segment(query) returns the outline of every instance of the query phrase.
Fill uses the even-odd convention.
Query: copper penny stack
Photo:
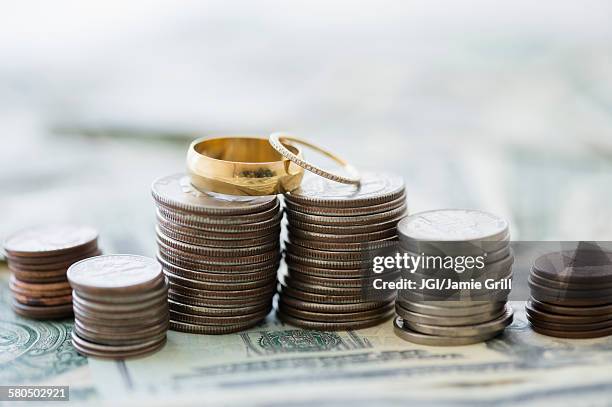
[[[73,303],[75,323],[72,335],[73,346],[83,355],[107,358],[124,358],[148,354],[161,348],[165,344],[168,325],[167,282],[157,261],[147,257],[132,255],[105,255],[83,260],[70,266],[67,275],[73,290]]]
[[[278,305],[278,316],[283,321],[299,327],[326,330],[357,329],[379,324],[394,315],[394,296],[374,301],[364,297],[364,286],[371,286],[370,261],[367,250],[397,239],[397,224],[407,213],[404,183],[401,177],[383,173],[363,173],[360,187],[342,184],[318,177],[305,180],[300,188],[284,195],[288,225],[288,239],[285,243],[285,257],[287,272],[282,276]]]
[[[526,306],[527,318],[535,332],[548,336],[578,339],[594,338],[612,335],[612,252],[591,248],[579,249],[551,253],[543,255],[534,261],[529,278],[529,284],[531,291],[531,299]]]
[[[276,275],[280,260],[279,238],[282,213],[277,196],[248,197],[199,192],[194,188],[185,173],[159,178],[152,184],[152,193],[157,209],[157,227],[158,259],[169,282],[170,329],[197,334],[222,334],[240,331],[257,324],[270,312],[277,281]]]
[[[68,317],[72,315],[72,300],[71,289],[66,277],[68,267],[79,260],[100,254],[97,244],[98,232],[90,227],[70,225],[50,225],[26,229],[16,233],[7,239],[4,246],[9,269],[13,272],[10,278],[9,286],[13,296],[13,308],[16,313],[25,317],[39,319],[55,319]]]

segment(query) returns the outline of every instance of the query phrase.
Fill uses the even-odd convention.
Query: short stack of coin
[[[9,237],[6,241],[4,247],[9,268],[12,272],[9,285],[13,296],[13,308],[16,313],[29,318],[44,319],[54,319],[72,316],[72,301],[71,290],[66,277],[66,272],[69,266],[77,261],[100,254],[97,244],[98,232],[90,227],[70,225],[46,225],[23,230]]]
[[[509,232],[508,223],[498,216],[481,211],[469,210],[435,210],[415,214],[402,220],[398,226],[398,231],[401,249],[413,256],[483,256],[485,267],[472,275],[467,271],[463,274],[458,274],[454,269],[449,271],[430,270],[427,276],[438,276],[442,275],[467,281],[472,277],[479,280],[511,278],[514,258],[509,245]],[[400,337],[411,342],[425,345],[444,346],[456,346],[482,342],[497,336],[513,321],[513,309],[506,303],[508,291],[490,292],[484,290],[479,297],[472,294],[467,299],[455,298],[447,292],[437,292],[425,294],[421,290],[406,290],[399,291],[396,303],[397,317],[394,322],[395,333]],[[418,272],[411,277],[418,276]]]
[[[161,348],[165,343],[169,320],[167,298],[168,286],[160,265],[155,259],[133,255],[103,255],[83,260],[72,265],[66,274],[73,290],[73,304],[75,323],[72,335],[73,345],[82,355],[109,358],[124,358],[149,354]]]
[[[551,253],[540,256],[533,264],[529,279],[529,284],[531,291],[531,299],[526,306],[527,318],[535,332],[554,337],[582,339],[612,335],[612,253],[601,250],[585,250],[579,249]]]
[[[222,334],[240,331],[249,328],[264,319],[271,310],[277,282],[277,272],[280,260],[279,236],[282,213],[277,196],[250,197],[225,195],[201,192],[192,187],[187,176],[182,173],[157,179],[152,186],[152,194],[157,206],[157,226],[158,258],[169,281],[170,329],[191,333],[208,334]]]
[[[392,316],[395,293],[391,296],[374,300],[364,295],[364,290],[372,284],[368,251],[397,239],[397,224],[407,213],[404,183],[401,177],[389,174],[373,173],[363,173],[361,187],[341,184],[318,177],[307,178],[300,188],[285,195],[285,202],[288,225],[288,239],[285,243],[285,256],[287,271],[281,280],[277,314],[282,321],[300,327],[325,330],[358,329],[379,324]]]

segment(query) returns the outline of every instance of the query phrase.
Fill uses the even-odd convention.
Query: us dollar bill
[[[160,352],[145,358],[120,361],[85,358],[76,353],[69,340],[73,321],[41,322],[22,319],[11,312],[5,271],[2,275],[0,337],[0,382],[9,384],[49,384],[70,386],[71,403],[82,405],[200,405],[204,403],[230,405],[380,405],[449,405],[473,405],[506,404],[537,405],[554,403],[558,405],[606,405],[612,394],[612,338],[575,341],[547,338],[531,331],[522,312],[523,302],[512,303],[516,313],[515,322],[499,337],[486,343],[460,347],[428,347],[411,344],[395,336],[390,321],[376,327],[357,331],[328,332],[299,329],[279,322],[271,315],[257,327],[241,333],[217,336],[196,335],[168,332],[168,343]]]

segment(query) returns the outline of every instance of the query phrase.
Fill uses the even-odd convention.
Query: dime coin
[[[388,202],[375,205],[370,205],[358,207],[349,207],[345,208],[341,207],[333,207],[300,205],[287,199],[284,201],[287,211],[290,212],[313,215],[330,216],[354,216],[371,215],[396,209],[406,204],[406,196],[403,194],[396,199]]]

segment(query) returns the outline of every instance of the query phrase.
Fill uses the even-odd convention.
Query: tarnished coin
[[[69,317],[73,314],[72,304],[41,306],[25,305],[13,300],[12,307],[15,313],[28,318],[39,319],[57,319]]]
[[[170,299],[169,302],[169,306],[170,310],[179,312],[185,314],[222,318],[255,314],[271,308],[271,301],[262,302],[255,305],[245,305],[238,308],[224,308],[205,306],[197,306],[186,304]]]
[[[272,229],[271,233],[263,235],[259,232],[249,238],[240,239],[241,235],[237,234],[239,239],[214,239],[208,238],[208,234],[200,231],[194,230],[195,235],[190,235],[176,232],[159,224],[156,227],[157,235],[172,239],[188,244],[213,248],[223,248],[227,249],[240,248],[247,248],[251,246],[260,246],[272,243],[278,244],[279,240],[279,232],[278,228]]]
[[[450,337],[468,337],[488,335],[495,332],[499,332],[512,323],[513,317],[513,312],[511,306],[506,306],[506,310],[502,316],[490,321],[483,323],[471,325],[457,326],[440,326],[411,322],[403,319],[404,326],[412,330],[423,334],[430,335]]]
[[[216,225],[237,225],[247,223],[254,223],[264,221],[276,217],[280,211],[280,201],[276,200],[275,205],[268,209],[258,212],[248,214],[236,215],[219,215],[201,214],[170,208],[166,206],[158,205],[158,209],[163,216],[167,218],[179,218],[185,220],[186,222],[213,226]]]
[[[160,349],[166,342],[165,334],[162,339],[158,339],[141,343],[134,345],[114,346],[98,344],[87,341],[81,338],[74,332],[72,334],[72,341],[73,345],[78,352],[86,356],[102,357],[109,358],[124,358],[136,356],[140,356],[151,353]]]
[[[323,304],[359,304],[365,302],[363,294],[353,295],[334,295],[314,293],[298,289],[281,283],[281,294],[286,294],[292,297],[305,301]],[[396,296],[391,295],[387,298],[380,299],[382,300],[380,301],[391,300]]]
[[[335,216],[315,215],[289,210],[287,212],[287,218],[290,223],[295,224],[298,222],[317,225],[338,226],[359,226],[374,225],[390,221],[399,217],[404,217],[407,213],[407,206],[404,200],[403,203],[397,208],[373,214],[357,216]]]
[[[398,301],[395,305],[396,307],[396,313],[405,320],[409,322],[431,325],[442,326],[450,326],[473,325],[481,324],[495,319],[500,317],[505,311],[504,307],[494,311],[465,316],[434,316],[415,312],[403,307]]]
[[[340,296],[347,295],[363,295],[365,290],[361,287],[354,288],[352,287],[329,287],[321,285],[308,283],[297,279],[290,275],[284,275],[283,280],[286,285],[297,289],[303,291],[319,294],[330,295],[336,295]]]
[[[91,319],[102,320],[123,320],[130,319],[134,320],[151,318],[152,319],[165,314],[167,312],[168,306],[166,302],[157,305],[153,307],[132,311],[115,311],[111,312],[90,307],[79,302],[78,298],[73,298],[73,304],[74,312]]]
[[[129,317],[122,319],[112,319],[88,316],[79,311],[76,307],[74,310],[75,320],[88,327],[97,328],[114,329],[124,331],[136,331],[147,328],[151,326],[161,324],[169,319],[169,313],[167,312],[147,318],[136,318]]]
[[[354,312],[367,311],[385,306],[392,302],[387,301],[375,302],[371,301],[352,304],[324,304],[300,300],[292,297],[284,293],[284,295],[279,298],[279,301],[288,305],[294,308],[309,311],[325,313],[349,313]]]
[[[278,212],[275,216],[269,219],[261,221],[249,223],[214,225],[199,223],[175,215],[167,212],[163,212],[158,209],[157,213],[157,217],[175,225],[191,228],[206,232],[231,233],[257,232],[268,233],[269,230],[277,228],[279,226],[282,219],[282,212]]]
[[[251,243],[251,245],[244,247],[215,247],[195,245],[181,242],[170,237],[164,235],[158,230],[157,237],[159,242],[165,246],[179,251],[192,253],[212,257],[249,256],[263,253],[274,249],[278,250],[279,244],[278,239],[260,244]]]
[[[71,286],[75,289],[93,293],[108,294],[126,293],[145,290],[156,285],[163,278],[161,265],[153,259],[141,256],[115,254],[117,255],[105,255],[86,259],[72,265],[66,273]]]
[[[395,235],[379,240],[375,241],[351,243],[328,242],[305,239],[298,238],[289,234],[288,238],[291,243],[297,246],[318,250],[340,252],[358,252],[392,247],[397,246],[397,236]]]
[[[46,273],[40,272],[27,272],[12,268],[10,265],[9,268],[15,278],[23,282],[32,284],[55,283],[66,282],[66,270],[58,270]]]
[[[587,316],[608,315],[612,315],[612,304],[608,304],[592,306],[579,306],[559,305],[546,303],[532,298],[529,303],[533,308],[542,312],[564,315],[577,316]]]
[[[442,209],[423,212],[411,215],[401,221],[398,225],[398,232],[400,240],[435,241],[493,241],[503,239],[508,233],[508,222],[500,217],[483,211],[475,210],[451,209]]]
[[[73,301],[83,309],[96,311],[98,312],[115,314],[120,313],[127,313],[138,312],[146,310],[155,309],[159,307],[163,307],[166,303],[167,297],[164,292],[156,297],[148,300],[130,303],[109,303],[93,301],[83,298],[76,292],[73,293]]]
[[[317,259],[303,256],[304,255],[296,255],[291,252],[286,252],[285,257],[287,264],[290,265],[298,264],[309,267],[333,269],[358,270],[368,269],[371,263],[366,260],[357,260],[353,261],[345,260]]]
[[[189,296],[173,290],[170,290],[168,294],[169,299],[188,305],[216,308],[230,308],[239,309],[243,307],[257,306],[263,303],[270,304],[274,293],[272,290],[269,292],[262,295],[250,297],[242,297],[234,299],[230,298],[210,298]]]
[[[505,302],[492,302],[488,301],[463,303],[459,301],[452,301],[452,300],[440,302],[431,301],[423,302],[422,303],[403,300],[401,292],[398,296],[397,303],[406,309],[420,314],[424,314],[432,316],[453,318],[458,317],[470,317],[484,313],[491,313],[505,308]]]
[[[598,330],[588,331],[570,331],[564,330],[562,331],[543,328],[535,325],[531,324],[531,326],[534,331],[543,335],[561,338],[572,339],[588,339],[595,338],[604,337],[612,335],[612,327]]]
[[[83,291],[79,291],[78,295],[80,298],[104,304],[130,304],[144,302],[157,298],[164,297],[166,296],[168,289],[168,280],[164,277],[155,285],[142,292],[127,293],[122,295],[112,294],[105,295],[93,293],[93,294]]]
[[[272,296],[275,290],[274,284],[271,284],[249,289],[231,290],[207,290],[185,286],[181,278],[174,276],[169,276],[170,284],[170,288],[174,291],[186,295],[198,298],[209,298],[213,299],[218,298],[248,298],[263,295],[268,295]]]
[[[77,251],[92,245],[97,241],[98,233],[95,229],[85,226],[69,225],[48,225],[29,228],[16,233],[8,238],[5,242],[4,247],[7,255],[15,257],[29,257],[58,255],[65,254],[66,252]]]
[[[530,277],[528,281],[532,297],[544,302],[562,305],[584,305],[588,306],[593,305],[600,305],[612,303],[612,289],[588,290],[559,290],[546,287],[535,283]]]
[[[362,234],[353,234],[339,235],[311,232],[296,228],[289,225],[288,230],[291,235],[301,239],[321,240],[321,241],[337,243],[360,243],[379,240],[391,237],[397,235],[397,228],[393,227],[385,230]]]
[[[278,265],[275,263],[270,264],[269,266],[260,270],[256,269],[251,272],[238,272],[234,273],[228,272],[219,273],[211,272],[193,271],[171,264],[162,258],[158,258],[164,270],[174,275],[188,279],[220,283],[226,283],[245,282],[271,278],[276,275]]]
[[[73,330],[77,335],[79,337],[87,341],[98,344],[102,344],[112,346],[121,346],[138,345],[145,341],[161,340],[165,338],[169,323],[164,324],[166,325],[161,325],[152,330],[142,331],[130,334],[119,334],[115,333],[111,334],[102,334],[91,331],[79,324],[75,324]]]
[[[216,273],[230,273],[234,272],[238,273],[251,272],[267,269],[271,267],[278,267],[281,257],[280,252],[268,260],[258,263],[231,265],[214,264],[185,260],[179,256],[169,254],[166,252],[159,251],[157,257],[182,268],[194,271]]]
[[[381,277],[363,278],[330,278],[314,276],[298,273],[289,269],[287,274],[293,279],[304,283],[305,284],[318,285],[335,288],[346,288],[363,289],[366,287],[372,287],[374,280]],[[391,276],[387,276],[388,279],[394,278]]]
[[[170,282],[194,289],[200,289],[206,291],[227,291],[231,292],[234,291],[255,289],[261,287],[268,287],[276,285],[276,275],[270,275],[270,276],[260,280],[255,280],[218,283],[209,281],[195,280],[175,275],[164,269],[164,272]]]
[[[354,216],[371,215],[396,209],[406,204],[406,196],[402,193],[398,198],[391,201],[374,205],[369,205],[357,207],[329,207],[313,205],[312,206],[299,204],[286,199],[285,200],[285,205],[288,212],[300,213],[312,215],[333,216]]]
[[[279,312],[285,315],[300,319],[304,319],[309,321],[324,322],[332,322],[336,323],[345,322],[354,322],[374,319],[388,314],[390,310],[393,310],[393,304],[389,304],[376,309],[364,311],[337,313],[329,313],[304,310],[292,307],[283,302],[279,302],[278,307]]]
[[[174,321],[184,322],[202,325],[215,325],[222,326],[233,325],[252,322],[253,321],[259,321],[265,318],[271,310],[272,307],[248,314],[229,316],[207,316],[196,314],[188,314],[171,310],[170,311],[170,319]]]
[[[527,302],[525,307],[527,315],[531,316],[534,319],[539,321],[560,324],[588,324],[608,321],[612,321],[612,313],[599,315],[587,315],[583,316],[571,315],[562,315],[540,311],[534,307],[531,301]]]
[[[612,252],[608,252],[603,250],[586,250],[574,250],[549,253],[539,257],[534,263],[532,272],[549,280],[567,283],[575,283],[595,286],[612,284]]]
[[[394,331],[397,336],[407,341],[417,344],[428,346],[461,346],[479,343],[489,340],[499,335],[502,331],[469,337],[449,337],[428,335],[413,331],[408,327],[406,325],[401,317],[397,317],[394,321]]]
[[[258,324],[262,320],[250,321],[244,323],[229,325],[203,325],[171,320],[169,329],[175,331],[194,334],[219,335],[239,332],[253,327]]]
[[[573,332],[582,331],[580,332],[601,330],[603,329],[612,328],[612,319],[605,321],[590,323],[557,323],[553,322],[543,321],[536,317],[535,317],[528,313],[527,318],[528,322],[533,326],[536,326],[543,329],[548,329],[556,331],[571,331]]]
[[[277,312],[277,316],[282,322],[305,329],[312,329],[325,331],[354,330],[363,329],[382,324],[389,319],[394,316],[394,312],[392,309],[391,311],[375,318],[366,320],[345,322],[324,322],[312,321],[293,317],[278,311]]]
[[[33,306],[54,306],[58,305],[71,304],[72,299],[72,295],[68,294],[68,295],[53,297],[33,297],[13,292],[13,296],[14,300],[21,304]]]
[[[160,253],[165,255],[178,257],[190,262],[206,264],[213,266],[218,265],[225,266],[229,266],[260,263],[272,260],[279,257],[279,246],[273,246],[266,251],[258,254],[227,256],[229,257],[210,256],[188,252],[176,249],[166,245],[158,240],[158,248]]]
[[[389,202],[403,195],[405,187],[402,177],[393,174],[364,172],[361,176],[361,181],[359,186],[338,183],[319,177],[311,177],[304,180],[299,188],[286,194],[285,199],[303,205],[316,206],[343,207],[341,208],[366,206]]]
[[[341,226],[333,225],[321,225],[308,223],[295,220],[290,221],[291,226],[300,230],[318,233],[338,235],[350,235],[384,231],[397,226],[398,222],[403,219],[405,215],[400,216],[387,220],[372,224],[362,225]]]
[[[187,175],[182,173],[160,178],[154,181],[152,185],[152,193],[153,197],[159,204],[180,210],[196,213],[215,215],[241,215],[264,211],[273,207],[277,204],[277,200],[276,196],[260,196],[262,197],[225,195],[214,193],[203,193],[195,189],[191,184]]]
[[[332,269],[312,267],[297,263],[287,262],[288,269],[292,270],[298,273],[315,276],[329,278],[359,278],[371,276],[372,274],[371,270],[367,269],[349,269],[345,270],[339,269]]]
[[[270,235],[271,234],[279,234],[281,229],[280,223],[277,225],[269,229],[237,232],[217,231],[210,231],[202,230],[187,226],[183,226],[172,222],[172,221],[165,219],[157,214],[156,220],[160,226],[175,233],[177,233],[195,238],[200,238],[205,237],[206,239],[219,240],[223,244],[228,243],[233,243],[228,241],[234,241],[261,237]]]
[[[365,261],[370,261],[374,258],[374,253],[365,249],[363,251],[355,252],[332,251],[313,249],[293,244],[289,241],[285,241],[285,250],[297,258],[304,257],[315,259],[335,261],[345,261],[354,262],[356,261],[362,263]]]
[[[602,284],[604,283],[594,284],[570,283],[547,279],[533,272],[529,276],[530,280],[537,284],[551,289],[563,291],[566,290],[587,291],[591,291],[595,289],[612,289],[612,284]]]
[[[97,241],[93,241],[92,246],[84,250],[79,250],[78,252],[72,251],[64,254],[52,256],[20,257],[7,256],[7,261],[16,268],[17,268],[29,271],[48,270],[59,269],[63,268],[67,269],[70,265],[77,261],[90,257],[96,256],[102,254],[97,246]]]

